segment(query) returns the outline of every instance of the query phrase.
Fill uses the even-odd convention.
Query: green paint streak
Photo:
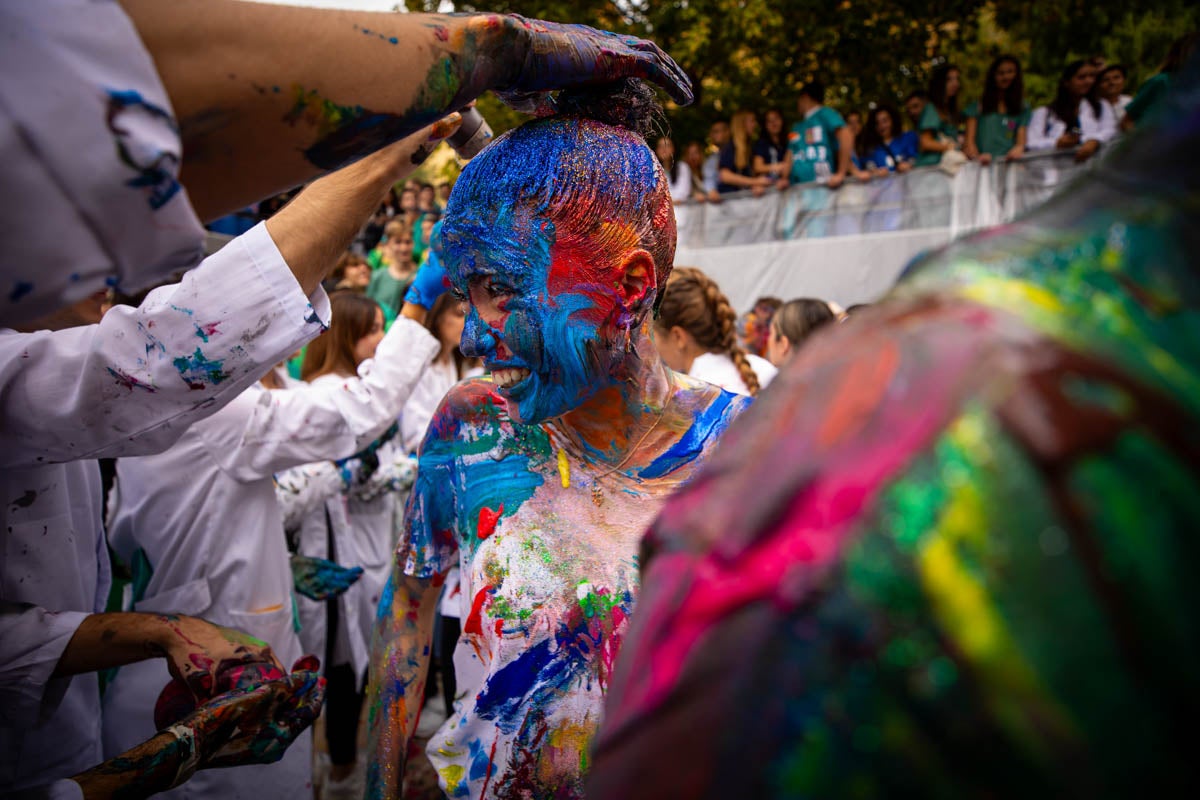
[[[323,97],[314,90],[307,90],[295,84],[292,88],[294,99],[292,107],[282,119],[290,125],[303,121],[315,127],[319,138],[323,138],[348,123],[358,119],[366,113],[362,106],[343,106]]]

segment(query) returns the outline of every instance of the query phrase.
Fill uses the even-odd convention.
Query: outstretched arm
[[[678,102],[691,102],[690,83],[676,65],[651,43],[571,25],[558,25],[496,15],[453,16],[337,11],[218,0],[121,0],[155,63],[176,112],[184,147],[182,180],[201,219],[210,219],[345,164],[421,128],[491,89],[523,96],[562,86],[642,76],[663,85]]]
[[[366,797],[371,798],[397,798],[401,793],[408,743],[424,693],[424,683],[428,661],[434,614],[442,580],[419,579],[403,574],[403,563],[397,563],[380,602],[372,648],[371,677],[367,700],[369,711],[369,753]]]
[[[128,800],[147,797],[183,783],[198,769],[277,762],[296,737],[312,723],[320,711],[324,696],[324,681],[314,669],[298,669],[280,680],[270,681],[248,690],[235,690],[219,696],[195,709],[192,713],[140,745],[73,778],[80,787],[85,800]]]

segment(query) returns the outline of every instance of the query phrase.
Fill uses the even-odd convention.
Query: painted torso
[[[461,692],[455,714],[430,742],[428,752],[450,797],[581,797],[582,780],[612,668],[637,594],[639,541],[668,495],[690,478],[721,432],[748,401],[682,378],[672,401],[682,440],[658,459],[605,474],[579,458],[580,449],[551,424],[515,425],[489,381],[472,381],[456,386],[435,417],[422,452],[417,486],[406,514],[408,573],[431,574],[461,563],[463,579],[463,634],[454,657]]]

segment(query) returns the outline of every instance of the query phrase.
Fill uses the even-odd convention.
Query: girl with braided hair
[[[763,358],[745,351],[737,342],[737,315],[719,286],[701,270],[693,267],[676,267],[668,281],[654,328],[656,345],[663,359],[671,369],[711,383],[738,394],[756,396],[774,377],[776,368]]]

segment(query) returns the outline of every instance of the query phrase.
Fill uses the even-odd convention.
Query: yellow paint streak
[[[938,522],[918,554],[917,567],[936,620],[957,647],[983,689],[982,693],[999,723],[1036,754],[1047,755],[1047,745],[1073,736],[1073,725],[1055,698],[1049,694],[1024,656],[984,583],[964,559],[964,554],[984,552],[988,547],[988,525],[985,494],[976,483],[964,481],[956,487]],[[990,446],[986,421],[974,414],[955,422],[947,436],[960,452],[970,452],[976,465],[996,463]],[[981,557],[970,561],[986,561]]]
[[[1063,313],[1064,307],[1055,295],[1047,289],[1025,281],[990,277],[979,277],[959,289],[959,294],[970,300],[983,304],[1013,310],[1032,305],[1052,313]]]
[[[578,774],[581,768],[581,759],[586,759],[597,726],[587,717],[580,722],[565,721],[558,727],[550,731],[540,755],[538,766],[539,779],[546,785],[553,785],[572,775]]]
[[[445,791],[448,796],[454,796],[457,792],[458,788],[464,777],[464,769],[462,765],[454,764],[439,769],[438,771],[445,783]]]
[[[562,488],[569,488],[570,484],[570,473],[568,460],[564,450],[559,448],[557,454],[557,466]]]

